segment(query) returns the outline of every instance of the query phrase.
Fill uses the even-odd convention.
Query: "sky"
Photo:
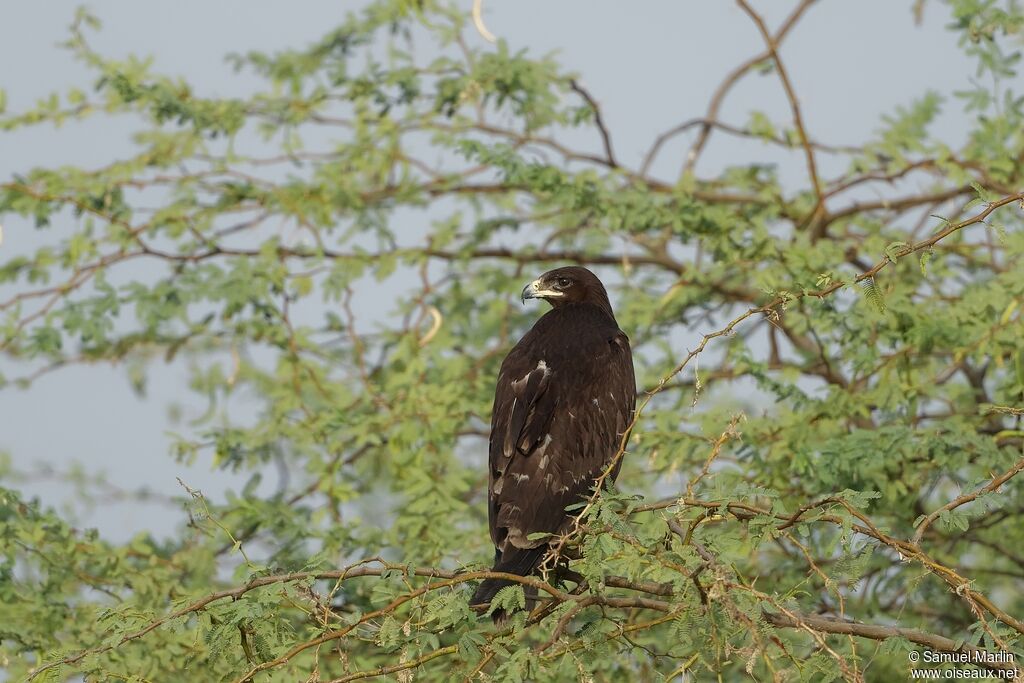
[[[734,2],[685,0],[628,3],[599,0],[484,0],[483,16],[489,30],[511,44],[539,55],[554,52],[600,103],[620,161],[636,166],[660,131],[703,114],[714,90],[732,68],[764,48],[756,28]],[[194,403],[179,367],[155,367],[144,399],[133,393],[124,367],[97,366],[65,368],[40,380],[24,391],[11,386],[0,390],[0,447],[22,471],[49,465],[63,471],[77,463],[125,489],[147,488],[158,497],[182,495],[176,477],[214,497],[241,488],[248,476],[215,471],[206,462],[180,465],[168,453],[171,405]],[[949,21],[945,6],[935,0],[925,3],[923,21],[916,25],[910,0],[819,0],[780,50],[800,101],[811,138],[832,144],[857,143],[879,127],[881,116],[933,89],[946,93],[967,87],[974,70],[943,26]],[[182,76],[201,94],[243,95],[258,84],[253,75],[236,73],[224,60],[226,53],[298,47],[316,39],[364,3],[316,0],[295,3],[258,3],[229,0],[164,3],[95,0],[87,5],[104,27],[90,42],[108,56],[151,55],[157,71]],[[78,1],[0,2],[0,87],[6,92],[9,111],[16,111],[51,93],[75,86],[88,90],[93,77],[57,44],[64,40]],[[0,133],[0,180],[33,167],[65,164],[100,165],[127,153],[131,146],[121,122],[96,118],[86,124]],[[98,527],[105,536],[118,541],[144,529],[167,534],[184,519],[178,507],[121,500],[107,494],[93,510],[76,512],[83,525]],[[783,179],[805,182],[803,158],[720,135],[713,137],[698,171],[707,176],[727,164],[763,160],[778,163]],[[765,111],[777,122],[789,121],[788,105],[775,75],[749,77],[727,98],[721,118],[742,126],[753,108]],[[60,224],[42,233],[10,216],[4,220],[0,260],[31,251],[63,234]],[[50,506],[62,507],[70,490],[43,476],[19,488]],[[949,102],[935,130],[952,145],[963,139],[958,103]],[[674,180],[691,136],[665,149],[654,172]],[[755,0],[754,6],[774,29],[796,4],[792,0]],[[844,168],[822,155],[820,172],[826,178],[841,174]],[[21,375],[9,359],[0,358],[0,372]],[[599,141],[593,131],[579,142],[598,150]]]

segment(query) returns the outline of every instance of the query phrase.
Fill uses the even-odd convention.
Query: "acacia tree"
[[[388,676],[401,680],[661,680],[686,672],[728,680],[905,680],[908,650],[1021,652],[1024,529],[1020,526],[1024,385],[1021,189],[1024,184],[1024,100],[1012,87],[1024,14],[1014,2],[950,0],[951,38],[976,59],[987,86],[947,98],[929,92],[884,120],[876,134],[854,147],[810,140],[779,46],[814,3],[802,0],[776,29],[739,0],[765,42],[722,82],[704,114],[654,138],[650,155],[636,167],[619,160],[595,98],[552,60],[493,46],[470,48],[466,12],[428,2],[381,0],[303,50],[232,57],[266,80],[266,89],[240,99],[209,98],[135,60],[112,61],[89,47],[94,18],[80,13],[69,46],[97,75],[91,86],[0,117],[7,132],[98,116],[127,116],[139,124],[134,155],[95,167],[30,168],[0,185],[0,214],[29,217],[52,238],[46,247],[0,264],[0,347],[17,374],[4,390],[30,389],[35,377],[78,363],[183,364],[207,411],[176,440],[174,456],[259,475],[274,460],[291,474],[278,490],[262,495],[255,484],[221,502],[204,496],[197,481],[182,494],[178,535],[113,543],[10,488],[0,489],[0,659],[12,680],[346,681]],[[524,577],[498,597],[507,607],[523,601],[523,584],[540,592],[539,607],[497,628],[466,605],[474,583],[490,573],[484,507],[486,437],[493,383],[500,358],[538,314],[513,304],[524,279],[565,262],[586,264],[610,283],[621,323],[636,348],[640,401],[619,488],[587,501],[562,546],[582,580]],[[746,124],[719,119],[720,105],[736,82],[766,69],[788,98],[790,121],[752,112]],[[698,163],[709,137],[725,135],[749,141],[748,155],[714,178],[700,175]],[[966,144],[955,149],[928,131],[941,106],[966,108],[973,126]],[[759,157],[767,145],[789,151],[806,165],[806,186],[788,189]],[[686,133],[691,142],[679,177],[658,177],[650,168],[667,143]],[[822,155],[844,158],[848,171],[830,179],[817,170]],[[571,128],[590,134],[594,146],[577,150],[563,141]],[[412,36],[433,46],[428,60],[404,50]],[[376,318],[358,317],[359,301],[375,303]],[[865,186],[885,197],[865,202]]]

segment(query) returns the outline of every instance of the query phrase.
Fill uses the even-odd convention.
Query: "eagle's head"
[[[576,266],[568,266],[549,271],[525,286],[522,292],[522,301],[529,299],[544,299],[554,307],[575,303],[590,303],[598,306],[612,316],[610,303],[604,286],[594,273],[584,267]]]

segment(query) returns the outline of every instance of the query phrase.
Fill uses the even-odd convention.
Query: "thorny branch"
[[[961,495],[927,515],[920,523],[911,542],[915,545],[919,545],[929,526],[944,512],[948,512],[973,501],[985,494],[998,491],[1000,487],[1024,469],[1024,457],[1015,463],[1012,467],[1002,474],[993,478],[990,482],[971,493]]]
[[[541,653],[560,639],[573,615],[592,605],[621,609],[648,610],[674,615],[678,608],[662,599],[617,597],[600,593],[582,594],[568,593],[538,578],[490,571],[459,571],[427,567],[411,568],[407,565],[387,562],[379,558],[370,558],[337,570],[297,572],[256,577],[243,585],[209,594],[105,645],[94,647],[38,667],[29,675],[29,681],[58,666],[72,665],[91,655],[101,654],[142,638],[167,624],[199,612],[220,601],[237,600],[249,592],[274,585],[333,579],[337,583],[364,577],[380,577],[391,572],[426,579],[426,584],[397,597],[384,607],[360,616],[357,623],[333,631],[324,624],[325,632],[316,638],[298,644],[277,658],[254,666],[237,680],[250,680],[256,673],[284,664],[309,649],[348,636],[358,624],[369,623],[432,591],[454,588],[466,583],[488,578],[500,578],[537,589],[558,603],[570,603],[574,606],[559,618],[548,641],[537,647]],[[958,652],[979,650],[940,635],[913,629],[865,624],[830,617],[794,613],[769,596],[757,592],[763,603],[776,611],[765,610],[765,619],[778,628],[797,628],[814,634],[847,634],[874,640],[902,637],[938,651]],[[458,653],[458,646],[451,644],[410,661],[347,675],[334,680],[350,681],[413,668],[437,657]],[[671,598],[674,593],[669,585],[627,581],[619,577],[607,577],[606,586]],[[685,542],[693,544],[708,563],[721,567],[715,558],[670,518],[667,523]],[[743,583],[731,583],[735,590],[751,590]],[[815,522],[836,521],[821,515]],[[1008,665],[994,664],[990,668],[1005,670]],[[787,525],[792,521],[780,516],[781,523]],[[700,504],[696,501],[685,501],[685,505]],[[660,509],[650,505],[647,510]]]

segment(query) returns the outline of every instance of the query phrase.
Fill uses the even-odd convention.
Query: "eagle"
[[[520,299],[544,299],[552,306],[508,353],[500,367],[493,404],[489,448],[488,520],[491,539],[496,549],[493,570],[527,576],[537,571],[548,551],[551,537],[568,531],[574,517],[566,508],[590,496],[599,477],[615,461],[608,479],[615,481],[621,462],[620,446],[632,423],[637,396],[630,342],[616,321],[605,287],[595,274],[579,265],[553,269],[525,286]],[[488,578],[479,585],[470,601],[474,605],[487,605],[501,589],[514,582]],[[506,618],[503,609],[492,613],[496,623]]]

